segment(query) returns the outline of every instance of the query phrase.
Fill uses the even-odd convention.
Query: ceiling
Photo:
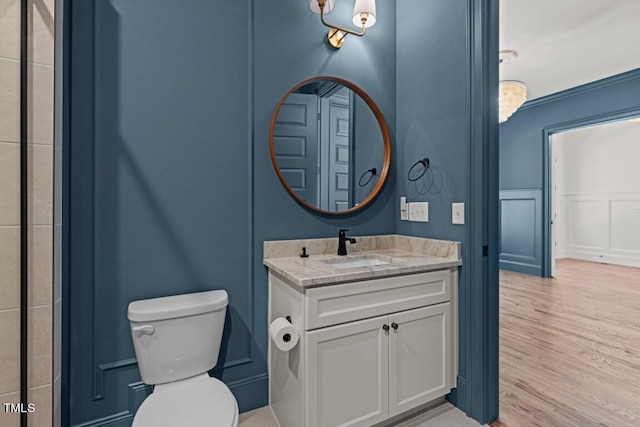
[[[525,83],[528,89],[528,101],[537,98],[634,69],[640,68],[640,0],[500,0],[500,50],[516,50],[518,57],[508,63],[500,65],[500,80],[519,80]]]

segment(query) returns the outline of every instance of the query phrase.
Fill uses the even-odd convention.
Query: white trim
[[[568,250],[565,257],[569,258],[587,261],[621,265],[635,267],[640,267],[640,253],[636,257],[608,254],[602,254],[594,252]]]

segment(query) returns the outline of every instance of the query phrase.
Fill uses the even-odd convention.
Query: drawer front
[[[309,289],[305,296],[305,329],[309,330],[381,315],[439,303],[450,301],[451,274],[449,270],[437,271],[369,280]]]

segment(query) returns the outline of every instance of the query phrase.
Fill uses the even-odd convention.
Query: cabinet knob
[[[391,326],[394,330],[397,330],[399,326],[397,323],[392,323]]]
[[[382,327],[385,332],[388,332],[390,328],[389,329],[389,325],[385,324]]]

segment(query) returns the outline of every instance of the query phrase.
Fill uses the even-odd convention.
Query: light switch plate
[[[452,203],[452,224],[465,224],[464,203]]]
[[[409,221],[422,222],[428,222],[428,202],[414,202],[409,204]]]

